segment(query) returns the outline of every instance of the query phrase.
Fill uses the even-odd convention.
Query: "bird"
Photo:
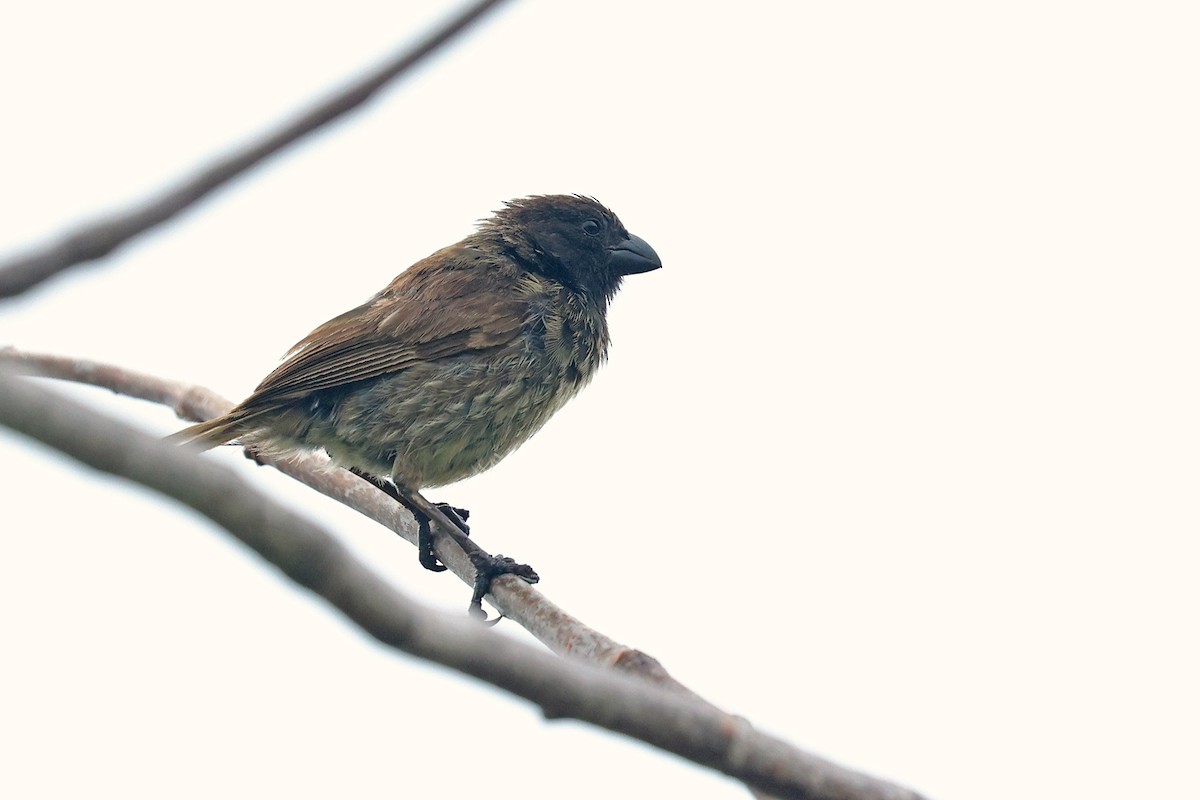
[[[390,494],[412,512],[419,525],[419,560],[428,570],[445,570],[432,553],[431,518],[461,543],[466,543],[466,512],[425,500],[420,491],[453,483],[489,469],[531,437],[590,381],[607,357],[610,340],[606,312],[625,277],[662,268],[662,261],[648,242],[628,232],[617,216],[594,198],[581,195],[535,195],[507,201],[467,237],[411,265],[365,303],[322,324],[294,346],[249,396],[225,414],[182,430],[168,438],[201,450],[233,442],[272,458],[296,450],[324,449],[332,459]],[[503,556],[490,556],[469,548],[476,574],[471,613],[482,614],[480,602],[495,577],[509,573],[534,583],[539,577],[531,568]]]

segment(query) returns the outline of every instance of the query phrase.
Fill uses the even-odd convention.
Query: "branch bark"
[[[654,658],[619,643],[584,624],[546,598],[537,589],[517,579],[503,578],[497,580],[488,599],[505,615],[522,626],[553,651],[602,666],[636,672],[644,678],[687,693]],[[189,421],[201,421],[220,415],[233,406],[231,402],[207,389],[95,361],[0,348],[0,365],[24,373],[98,386],[120,394],[173,407],[177,415]],[[345,470],[329,468],[329,459],[320,453],[299,453],[289,459],[265,462],[296,480],[361,513],[415,545],[417,541],[417,528],[411,515],[390,498]],[[449,538],[435,533],[435,553],[467,587],[473,584],[473,568],[466,554]]]
[[[0,264],[0,298],[19,295],[72,266],[103,258],[131,239],[169,220],[217,189],[295,142],[361,105],[386,85],[403,75],[459,35],[485,14],[505,0],[482,0],[472,4],[414,45],[280,127],[247,146],[234,150],[158,195],[128,209],[79,228],[48,244]]]
[[[909,790],[840,767],[753,729],[748,722],[718,709],[679,685],[649,656],[623,647],[571,618],[522,581],[506,581],[496,592],[497,605],[550,647],[573,658],[565,660],[491,632],[467,620],[420,608],[371,572],[324,530],[246,485],[233,472],[13,376],[0,373],[0,422],[96,468],[149,487],[204,513],[302,585],[328,600],[354,622],[381,642],[473,676],[538,704],[549,719],[572,717],[636,738],[747,782],[752,788],[780,797],[844,800],[919,798]],[[191,418],[219,413],[228,403],[204,390],[92,362],[20,353],[0,350],[0,362],[50,376],[79,380],[159,402],[169,402]],[[345,497],[349,504],[415,542],[412,520],[387,497],[343,470],[333,471],[312,456],[279,464]],[[453,570],[466,555],[451,552],[447,538],[437,553]],[[637,673],[637,677],[597,668],[605,665]]]

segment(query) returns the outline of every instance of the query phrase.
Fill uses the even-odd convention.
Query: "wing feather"
[[[367,303],[320,326],[291,350],[283,363],[267,377],[241,406],[246,411],[295,401],[312,393],[394,373],[420,363],[498,347],[515,339],[526,323],[530,308],[517,292],[517,281],[503,269],[498,259],[477,249],[458,245],[443,250],[409,268]]]

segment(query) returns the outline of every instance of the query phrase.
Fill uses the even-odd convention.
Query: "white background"
[[[593,193],[660,252],[665,269],[629,279],[611,311],[612,359],[591,387],[520,451],[487,474],[431,494],[469,509],[480,544],[534,563],[549,597],[612,637],[652,653],[696,692],[801,746],[940,798],[1187,796],[1195,792],[1200,422],[1198,25],[1193,3],[637,3],[526,2],[515,3],[379,100],[111,259],[0,307],[0,344],[100,359],[245,396],[297,338],[373,293],[406,265],[459,238],[505,199],[540,192]],[[654,797],[747,797],[740,785],[639,745],[571,723],[545,723],[529,705],[379,647],[195,515],[0,433],[4,528],[0,541],[0,795],[11,797]],[[375,63],[446,13],[444,3],[174,4],[114,2],[16,4],[0,15],[0,246],[5,252],[41,241],[67,224],[138,199]],[[405,592],[443,608],[464,609],[469,591],[453,578],[422,571],[409,544],[229,450],[212,455],[321,520]],[[167,410],[89,389],[73,392],[163,435],[181,425]]]

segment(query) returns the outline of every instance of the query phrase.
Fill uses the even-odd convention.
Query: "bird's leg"
[[[468,530],[459,510],[445,504],[432,504],[419,493],[410,489],[401,482],[393,478],[393,483],[398,493],[404,498],[401,502],[412,510],[417,519],[436,520],[467,555],[475,570],[472,599],[469,608],[471,616],[485,620],[487,616],[482,607],[482,599],[487,594],[494,579],[504,575],[511,574],[531,584],[539,582],[539,576],[532,568],[502,555],[494,556],[487,553],[468,537]],[[432,541],[430,541],[430,555],[432,555]],[[490,624],[499,621],[499,617]]]
[[[438,562],[433,552],[433,543],[429,516],[407,500],[394,483],[354,467],[348,467],[349,471],[371,484],[399,503],[412,513],[418,525],[418,554],[421,565],[431,571],[440,572],[448,569]],[[459,520],[455,509],[450,510],[454,520]]]
[[[425,568],[435,572],[445,571],[446,567],[437,560],[433,548],[431,521],[436,520],[468,556],[475,570],[475,576],[469,612],[474,617],[487,619],[482,607],[482,599],[488,593],[493,580],[503,575],[511,574],[531,584],[538,583],[539,577],[533,568],[502,555],[491,556],[469,539],[469,528],[465,521],[470,512],[442,503],[432,504],[420,494],[409,489],[396,481],[389,481],[351,466],[350,471],[387,494],[411,512],[418,524],[418,539],[419,561]]]

